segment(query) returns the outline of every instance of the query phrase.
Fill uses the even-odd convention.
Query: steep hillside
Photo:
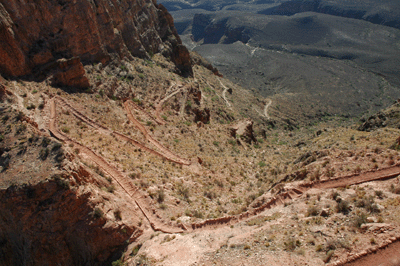
[[[175,51],[181,47],[167,11],[151,2],[103,1],[90,2],[31,2],[26,7],[20,1],[7,11],[9,24],[1,24],[4,33],[14,32],[11,39],[0,43],[5,58],[15,51],[28,51],[24,37],[45,39],[52,56],[49,63],[37,64],[22,52],[24,74],[0,73],[0,265],[239,265],[295,265],[299,264],[318,265],[345,265],[350,262],[372,265],[381,259],[394,260],[399,253],[382,254],[396,249],[400,239],[399,200],[400,154],[395,144],[400,132],[391,122],[384,128],[371,128],[369,132],[359,130],[360,121],[321,114],[318,120],[297,121],[299,111],[293,98],[264,97],[225,78],[205,59],[195,52],[178,53],[183,62],[190,63],[190,68],[179,68],[179,61],[163,50]],[[134,19],[137,23],[131,33],[137,43],[143,43],[145,54],[122,53],[112,48],[114,41],[100,39],[99,47],[106,48],[106,61],[89,59],[87,52],[80,54],[77,44],[86,44],[84,40],[71,33],[64,36],[62,32],[83,27],[80,20],[69,21],[56,40],[68,40],[56,44],[47,39],[52,28],[47,22],[24,24],[23,30],[15,23],[19,20],[36,21],[45,13],[57,15],[59,4],[67,9],[62,15],[77,18],[92,14],[90,8],[110,15],[114,33],[123,29],[126,20]],[[355,76],[368,92],[373,90],[376,82],[353,65],[339,65],[326,61],[325,72],[317,72],[322,66],[315,63],[315,75],[326,72],[345,80],[348,72],[356,72]],[[169,36],[161,43],[155,42],[153,48],[145,39],[147,31],[152,36]],[[170,31],[165,35],[153,29],[167,19]],[[59,57],[53,55],[59,46],[71,51]],[[232,43],[239,49],[250,49],[249,54],[258,53],[243,43]],[[42,7],[30,16],[18,16],[33,7]],[[279,62],[286,54],[276,53],[275,61]],[[10,62],[3,65],[11,71],[15,65]],[[121,9],[121,20],[114,14]],[[304,59],[310,66],[314,64],[310,59]],[[134,35],[139,27],[142,34]],[[107,21],[99,26],[108,27]]]

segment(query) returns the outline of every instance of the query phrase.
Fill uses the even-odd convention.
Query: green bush
[[[343,200],[338,203],[337,204],[337,211],[338,213],[342,213],[346,215],[347,214],[350,212],[350,207],[348,202],[344,200]]]
[[[367,221],[367,215],[364,213],[362,213],[360,214],[355,217],[354,224],[357,228],[360,228],[362,224],[366,223]]]
[[[266,163],[262,161],[257,164],[261,167],[265,167],[266,165]]]
[[[160,203],[164,202],[165,198],[165,194],[163,189],[159,189],[157,192],[157,199],[158,203]]]
[[[100,208],[96,207],[93,212],[93,217],[99,219],[97,218],[101,218],[105,215],[104,214],[103,212]]]
[[[310,206],[307,211],[307,216],[317,216],[319,213],[319,209],[315,206]]]

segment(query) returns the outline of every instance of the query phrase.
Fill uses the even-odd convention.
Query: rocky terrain
[[[354,115],[336,116],[321,112],[314,116],[297,115],[303,110],[285,97],[247,89],[222,76],[217,68],[195,52],[189,52],[182,44],[168,12],[153,1],[92,1],[28,2],[0,1],[1,35],[7,37],[0,47],[0,120],[0,265],[249,265],[375,265],[397,265],[399,260],[397,249],[400,237],[399,202],[400,197],[399,104],[393,99],[395,87],[383,77],[366,75],[356,63],[334,66],[339,61],[327,62],[324,71],[338,75],[337,89],[348,72],[354,72],[364,101],[359,107],[372,113],[359,121]],[[340,112],[353,112],[348,102],[336,105],[321,96],[321,111],[324,104],[336,106]],[[377,87],[382,89],[378,97],[387,98],[388,108],[363,103],[368,100],[376,104]],[[304,63],[317,69],[322,66],[307,56]],[[232,43],[239,49],[254,49],[244,44]],[[285,54],[276,53],[276,63]],[[306,86],[297,88],[300,94]],[[57,36],[54,29],[62,29]]]
[[[222,74],[244,87],[257,90],[262,96],[270,98],[287,118],[291,118],[295,121],[308,121],[317,119],[325,115],[352,117],[369,116],[399,97],[397,88],[400,84],[398,78],[398,41],[399,31],[394,21],[398,20],[398,2],[352,1],[350,5],[347,1],[286,1],[282,3],[270,2],[274,7],[265,12],[253,10],[224,8],[215,10],[203,9],[194,6],[190,9],[186,8],[172,12],[179,32],[186,46],[204,56],[217,67]],[[293,103],[288,110],[283,110],[289,103]],[[256,7],[257,3],[250,4]]]

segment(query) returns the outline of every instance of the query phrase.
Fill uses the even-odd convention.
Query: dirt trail
[[[344,262],[334,263],[330,265],[335,266],[343,265],[352,266],[377,266],[375,265],[384,266],[396,266],[400,265],[400,237],[396,237],[390,240],[385,244],[380,247],[377,247],[376,250],[369,253],[365,252],[356,256],[352,259],[350,259]]]
[[[278,205],[280,205],[297,198],[303,195],[308,190],[312,188],[325,189],[341,187],[344,187],[348,185],[354,185],[372,181],[388,179],[393,178],[400,175],[400,166],[396,165],[388,168],[368,172],[357,175],[352,175],[340,177],[335,179],[301,184],[300,186],[283,191],[256,208],[247,211],[238,215],[229,216],[213,219],[205,220],[201,222],[191,224],[189,227],[193,230],[205,227],[212,227],[236,223],[257,215],[267,209],[270,209]]]
[[[165,123],[164,121],[160,121],[155,117],[154,117],[140,106],[135,103],[131,100],[127,100],[132,108],[143,114],[149,118],[151,120],[157,124],[162,125],[166,124]]]
[[[218,80],[224,89],[222,93],[222,98],[225,100],[227,107],[231,108],[231,104],[229,102],[226,97],[226,93],[228,89],[222,82],[217,76],[217,78]]]
[[[132,118],[136,121],[135,126],[138,127],[146,138],[148,140],[159,148],[163,153],[161,153],[145,146],[144,144],[137,141],[123,134],[116,131],[111,130],[89,118],[77,110],[70,104],[64,99],[56,96],[55,98],[60,105],[64,108],[69,110],[74,116],[83,122],[98,130],[100,133],[109,135],[111,134],[118,138],[128,142],[134,145],[139,148],[144,150],[152,154],[166,159],[173,162],[180,164],[189,165],[191,161],[185,160],[174,154],[151,137],[148,133],[144,126],[139,123],[135,118]],[[141,112],[142,108],[136,108],[138,106],[129,100],[129,104],[133,106]],[[146,131],[147,135],[144,133]]]
[[[189,165],[192,163],[189,161],[181,158],[172,152],[157,141],[149,134],[147,130],[133,115],[129,107],[129,106],[133,104],[130,100],[124,102],[124,106],[128,116],[129,120],[140,130],[147,140],[157,147],[159,149],[162,151],[163,155],[169,159],[177,162],[184,165]]]
[[[172,97],[178,93],[182,90],[187,88],[187,86],[178,85],[178,89],[172,92],[161,100],[159,102],[156,106],[156,114],[155,114],[158,121],[163,123],[164,125],[165,123],[161,117],[160,115],[161,113],[163,104]],[[177,85],[173,84],[170,88],[171,89]]]
[[[269,102],[265,105],[264,112],[264,116],[268,119],[270,119],[270,116],[268,114],[268,109],[271,104],[272,104],[272,100],[269,99]]]
[[[89,148],[73,140],[58,130],[57,126],[56,101],[62,106],[75,111],[72,113],[84,122],[98,129],[98,124],[77,111],[64,100],[57,98],[50,99],[50,118],[49,129],[53,136],[62,141],[79,148],[80,152],[88,159],[92,161],[112,177],[123,190],[132,198],[139,208],[150,224],[153,230],[168,233],[181,233],[185,231],[189,232],[207,227],[212,227],[225,226],[243,221],[255,216],[267,209],[270,209],[302,196],[308,190],[313,188],[322,189],[327,189],[359,184],[372,181],[393,178],[400,175],[400,165],[397,165],[383,169],[376,170],[363,173],[340,177],[333,179],[301,184],[296,188],[291,188],[281,192],[268,200],[256,208],[247,211],[238,215],[229,216],[213,219],[209,219],[196,223],[178,226],[166,223],[159,217],[149,201],[131,181],[130,179],[108,163],[104,158],[98,155]],[[367,251],[355,257],[350,258],[345,262],[336,263],[333,265],[344,265],[350,261],[355,261],[362,257],[368,258],[371,263],[374,259],[372,253],[376,252],[379,248]],[[129,140],[131,139],[117,132],[112,133],[125,139]],[[129,111],[127,116],[131,116],[129,108],[129,103],[127,100],[124,105]],[[392,243],[398,245],[398,239],[395,239],[383,247],[385,247]],[[139,128],[146,130],[137,120],[133,118],[132,123],[136,120]],[[106,132],[111,132],[105,127],[100,128]],[[356,265],[368,265],[366,264],[353,264]],[[145,131],[144,136],[149,134]]]
[[[336,179],[327,180],[316,182],[311,185],[313,188],[326,189],[331,188],[344,187],[348,185],[354,185],[372,181],[379,180],[389,179],[400,175],[400,166],[396,165],[394,166],[374,171],[371,171],[360,174],[355,174],[347,176],[335,178]]]
[[[82,153],[89,159],[95,163],[100,167],[107,173],[114,178],[114,179],[125,191],[128,195],[132,197],[138,190],[130,181],[130,179],[122,174],[116,169],[106,162],[102,157],[98,155],[93,151],[85,146],[73,140],[64,134],[58,131],[56,124],[57,119],[56,114],[56,103],[53,97],[50,101],[50,122],[49,129],[52,134],[58,139],[69,144],[72,144],[79,149],[80,153]]]
[[[57,127],[56,105],[56,101],[54,98],[50,100],[50,118],[49,129],[52,135],[61,141],[73,145],[79,149],[82,155],[99,166],[102,170],[109,174],[117,183],[134,201],[150,224],[150,225],[154,231],[160,231],[166,233],[180,233],[184,231],[176,226],[166,224],[158,219],[161,217],[154,217],[155,209],[152,208],[150,203],[145,198],[137,187],[132,183],[130,179],[108,163],[104,158],[97,154],[89,148],[73,140],[59,131]]]

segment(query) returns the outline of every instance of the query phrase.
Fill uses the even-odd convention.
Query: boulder
[[[194,109],[195,116],[195,120],[193,121],[197,122],[195,123],[200,122],[204,124],[208,124],[210,121],[210,110],[208,108],[202,109],[196,109],[198,108]]]
[[[63,87],[64,86],[80,88],[88,88],[90,85],[88,80],[85,75],[85,71],[83,66],[78,57],[76,57],[69,59],[61,59],[57,60],[57,72],[53,76],[51,82],[53,86],[59,86]]]
[[[249,144],[253,142],[257,142],[257,140],[254,135],[253,127],[253,123],[254,122],[249,119],[248,119],[241,121],[237,124],[231,127],[230,129],[230,133],[232,137],[241,139],[242,140]]]

